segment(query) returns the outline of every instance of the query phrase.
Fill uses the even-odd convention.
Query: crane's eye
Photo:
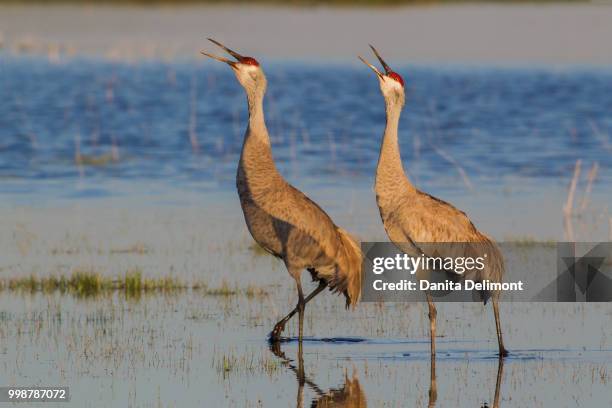
[[[398,74],[394,72],[390,72],[386,75],[389,77],[395,80],[400,83],[403,88],[404,86],[404,81],[402,77]]]

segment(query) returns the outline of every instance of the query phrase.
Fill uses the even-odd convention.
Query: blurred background
[[[401,145],[406,169],[421,189],[456,201],[482,215],[482,221],[497,238],[527,236],[548,239],[563,237],[562,210],[577,160],[582,160],[576,194],[584,193],[583,221],[590,221],[584,238],[607,237],[611,153],[612,59],[612,6],[604,2],[525,3],[397,2],[280,3],[180,2],[139,3],[137,2],[0,2],[0,87],[3,97],[0,119],[0,170],[4,206],[16,203],[44,205],[60,200],[136,198],[140,200],[201,205],[204,195],[225,201],[222,192],[231,192],[246,116],[243,93],[228,70],[200,56],[200,49],[214,50],[205,37],[212,37],[261,61],[270,81],[266,107],[277,163],[290,181],[315,195],[327,188],[349,188],[342,203],[331,199],[326,205],[344,214],[347,203],[357,216],[367,219],[373,204],[370,192],[384,121],[383,103],[375,80],[355,56],[368,53],[368,43],[376,45],[394,68],[407,79],[408,100],[401,124]]]

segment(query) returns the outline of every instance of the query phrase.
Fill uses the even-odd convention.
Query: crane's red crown
[[[258,61],[251,57],[243,57],[239,59],[239,62],[242,64],[254,66],[258,67],[260,65],[258,62]]]
[[[400,83],[403,88],[404,86],[404,81],[402,77],[398,74],[395,72],[391,71],[387,73],[387,76],[395,80]]]

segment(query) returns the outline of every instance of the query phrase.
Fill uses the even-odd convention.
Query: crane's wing
[[[317,277],[325,280],[332,291],[345,294],[346,300],[346,307],[354,307],[360,299],[362,282],[361,275],[362,253],[358,241],[346,231],[336,226],[326,212],[299,190],[291,186],[288,201],[292,204],[296,211],[291,214],[290,219],[294,226],[316,242],[318,249],[323,256],[316,255],[316,249],[312,252],[305,248],[300,248],[296,251],[312,262],[309,266],[315,270]]]
[[[272,194],[273,199],[269,200],[266,204],[266,209],[271,215],[312,236],[322,240],[326,238],[326,235],[335,231],[336,227],[329,215],[318,205],[299,190],[286,182],[285,188],[279,189]]]
[[[384,214],[383,222],[390,238],[401,251],[412,256],[418,256],[422,254],[432,257],[442,256],[447,257],[469,256],[468,252],[472,252],[467,243],[480,243],[488,241],[488,238],[479,232],[464,212],[460,211],[450,204],[428,194],[417,191],[400,197],[393,210]],[[455,273],[455,271],[449,270],[445,272]],[[427,245],[439,243],[443,245]]]
[[[403,232],[415,242],[480,242],[486,237],[478,231],[466,214],[447,202],[422,192],[415,194],[403,200],[397,208],[395,217]]]
[[[313,251],[306,257],[317,257],[316,250],[319,249],[331,259],[335,258],[339,246],[338,228],[325,211],[303,193],[283,180],[282,186],[280,183],[273,188],[265,192],[265,199],[256,199],[259,207],[275,220],[276,232],[282,242],[286,242],[290,234],[294,245],[294,251],[301,247],[301,252]]]
[[[465,275],[451,269],[443,271],[455,276],[460,275],[480,280],[489,279],[499,283],[502,279],[504,268],[502,255],[497,246],[490,238],[478,231],[467,215],[450,204],[426,193],[418,192],[402,196],[396,204],[394,210],[389,212],[384,220],[386,230],[392,241],[405,253],[419,256],[423,254],[429,257],[478,257],[487,254],[487,262],[485,270]],[[480,294],[484,302],[490,296],[489,292]],[[428,243],[440,243],[444,245],[428,245]]]

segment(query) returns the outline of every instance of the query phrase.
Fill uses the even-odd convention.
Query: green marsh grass
[[[126,297],[131,298],[137,297],[143,294],[152,294],[159,293],[168,294],[188,291],[197,292],[207,296],[215,296],[226,297],[243,295],[250,298],[265,297],[268,293],[264,288],[251,285],[241,289],[237,284],[231,284],[225,280],[219,287],[210,287],[206,282],[198,281],[192,283],[184,282],[172,276],[153,277],[143,277],[142,271],[138,268],[129,269],[123,276],[114,278],[106,276],[91,269],[75,269],[69,276],[55,275],[40,277],[33,275],[0,279],[0,290],[25,293],[34,293],[38,292],[70,294],[79,297],[91,297],[114,292],[124,292]]]
[[[219,353],[215,348],[213,351],[212,365],[218,375],[225,379],[233,374],[238,375],[245,375],[264,374],[271,377],[279,371],[282,365],[280,361],[274,358],[267,353],[260,354],[253,350],[246,350],[242,353],[238,353],[234,350],[230,350]]]
[[[239,293],[239,291],[236,285],[232,286],[227,281],[223,281],[220,287],[216,288],[208,288],[206,291],[207,294],[213,296],[231,296],[235,295]]]
[[[557,241],[550,239],[541,240],[528,236],[519,236],[515,237],[507,237],[503,240],[507,243],[513,244],[520,247],[554,247],[557,245]]]
[[[248,248],[252,252],[254,256],[265,256],[269,255],[269,252],[267,251],[257,243],[253,242]]]

